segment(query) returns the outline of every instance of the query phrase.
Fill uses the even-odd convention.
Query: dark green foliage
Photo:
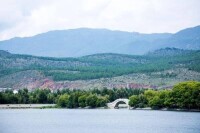
[[[71,93],[69,99],[69,101],[67,107],[70,108],[75,108],[79,107],[79,104],[78,99],[80,95],[80,93],[78,92],[73,92],[75,93]]]
[[[6,90],[5,92],[0,92],[0,104],[7,104],[11,103],[15,104],[19,102],[19,96],[12,94],[14,93],[10,90]]]
[[[151,53],[146,55],[138,56],[118,54],[99,54],[81,57],[79,58],[58,58],[42,57],[38,57],[26,55],[19,55],[11,54],[7,56],[0,55],[0,77],[2,77],[22,71],[35,70],[39,71],[46,76],[52,77],[55,81],[68,80],[72,81],[73,80],[80,80],[96,79],[108,77],[112,77],[134,73],[149,73],[167,70],[174,68],[187,68],[194,71],[200,71],[200,51],[185,50],[173,49],[161,49],[159,52],[159,50],[154,53]],[[161,77],[176,77],[176,74],[170,73],[172,74],[161,75]]]
[[[36,103],[50,103],[48,104],[56,103],[59,107],[76,108],[80,107],[85,108],[83,107],[90,106],[91,108],[98,107],[105,107],[107,103],[115,100],[119,98],[127,98],[132,95],[138,95],[144,92],[144,90],[138,89],[109,89],[105,88],[101,90],[97,89],[92,89],[87,91],[85,90],[72,90],[68,89],[58,90],[54,92],[52,92],[48,89],[44,89],[44,90],[40,89],[36,89],[36,90],[30,92],[26,89],[19,90],[17,94],[14,94],[13,91],[9,90],[3,91],[5,92],[0,92],[0,104],[14,104],[12,103],[24,104],[31,103],[29,104]]]
[[[92,108],[96,107],[96,103],[97,99],[98,99],[96,95],[92,94],[90,94],[86,99],[86,105],[92,107]]]
[[[56,92],[52,92],[48,89],[40,90],[42,89],[37,89],[31,92],[26,89],[19,90],[15,95],[12,90],[6,90],[0,93],[0,104],[13,104],[44,103],[55,103],[61,107],[73,108],[84,107],[88,106],[92,108],[98,107],[102,107],[106,106],[106,103],[111,102],[119,98],[130,98],[129,105],[132,107],[139,107],[141,108],[146,107],[150,107],[154,109],[167,108],[171,108],[194,109],[200,109],[200,82],[190,81],[184,82],[178,84],[174,86],[172,90],[154,90],[132,89],[109,89],[105,88],[101,90],[96,89],[88,90],[68,90],[70,89],[57,90]]]
[[[0,92],[0,103],[3,104],[16,104],[16,103],[20,104],[37,103],[41,103],[39,104],[46,103],[55,103],[56,98],[57,99],[56,95],[53,94],[55,93],[50,93],[52,92],[48,89],[40,90],[42,89],[37,89],[31,92],[27,92],[29,91],[26,89],[22,89],[17,92],[19,93],[14,94],[12,90],[5,90],[4,92]]]
[[[157,95],[153,97],[149,102],[149,106],[154,109],[159,109],[163,107],[163,104],[159,96],[158,97]]]
[[[176,101],[176,103],[175,103],[177,107],[182,108],[189,108],[187,109],[194,108],[200,108],[199,103],[200,103],[199,99],[200,95],[200,82],[197,82],[191,81],[189,82],[184,82],[179,84],[174,87],[172,92],[172,96],[174,96],[174,101]]]
[[[158,109],[166,107],[167,108],[172,108],[191,109],[200,109],[200,82],[190,81],[187,82],[183,82],[178,84],[174,86],[172,90],[162,90],[158,91],[154,90],[147,90],[144,92],[144,96],[143,94],[138,95],[134,95],[129,98],[130,99],[129,104],[132,107],[138,107],[139,104],[146,105],[143,107],[148,106],[154,109]]]
[[[129,104],[131,107],[138,108],[136,107],[143,108],[147,106],[147,101],[146,97],[142,94],[137,94],[139,95],[133,95],[130,97],[129,98],[130,102],[129,100]]]
[[[137,107],[138,103],[139,105],[139,100],[138,95],[134,95],[129,98],[130,102],[129,100],[129,105],[132,107]]]
[[[61,95],[58,100],[57,105],[61,107],[67,107],[69,103],[69,97],[71,97],[67,94],[63,94],[65,95]]]
[[[98,97],[97,101],[96,102],[96,106],[99,107],[105,107],[106,105],[107,102],[108,104],[108,98],[106,97]]]
[[[28,90],[27,89],[23,89],[18,91],[18,95],[19,99],[18,98],[19,101],[17,102],[21,103],[25,103],[25,104],[29,102]]]
[[[87,95],[83,95],[79,97],[78,100],[79,106],[83,108],[86,107],[86,101]]]
[[[147,102],[148,102],[144,95],[143,94],[139,94],[138,96],[139,102],[137,106],[140,108],[143,108],[147,106]]]

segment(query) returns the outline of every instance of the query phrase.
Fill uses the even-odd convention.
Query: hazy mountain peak
[[[186,54],[192,52],[192,50],[186,50],[175,48],[165,47],[167,48],[163,48],[150,52],[149,51],[147,55],[152,56],[169,56],[167,57],[172,56]]]
[[[83,28],[64,30],[57,30],[39,34],[31,37],[19,38],[15,38],[8,40],[0,41],[0,49],[8,51],[12,53],[23,54],[28,54],[40,56],[63,57],[74,57],[87,55],[99,53],[116,53],[123,54],[138,55],[143,54],[156,49],[168,47],[173,47],[183,49],[200,49],[200,37],[199,39],[200,31],[200,26],[195,27],[182,30],[174,34],[166,33],[145,34],[134,32],[118,31],[114,30],[102,29],[97,29]]]

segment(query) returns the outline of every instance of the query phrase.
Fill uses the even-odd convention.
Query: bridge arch
[[[129,104],[129,99],[116,99],[115,101],[108,103],[107,104],[108,108],[115,109],[113,108],[118,108],[119,104],[126,104],[127,106],[128,107],[129,107],[128,102]]]

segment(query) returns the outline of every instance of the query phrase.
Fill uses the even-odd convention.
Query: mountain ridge
[[[54,89],[71,88],[81,89],[82,88],[101,88],[106,87],[110,88],[115,87],[119,88],[128,86],[126,84],[139,84],[143,85],[156,86],[156,88],[160,88],[172,86],[173,84],[181,81],[194,80],[200,81],[200,50],[184,50],[173,48],[166,48],[157,50],[150,54],[144,55],[129,55],[110,53],[105,53],[86,56],[75,58],[66,58],[44,57],[40,57],[28,55],[11,54],[6,51],[0,50],[0,88],[11,88],[15,89],[26,88],[30,89],[41,88],[45,89],[46,88]]]
[[[8,51],[12,53],[21,54],[29,54],[38,56],[59,57],[77,57],[99,53],[114,53],[136,55],[141,55],[154,50],[161,48],[169,47],[173,47],[183,49],[200,49],[200,37],[197,35],[200,35],[200,26],[195,26],[197,27],[188,28],[180,31],[174,34],[168,33],[156,33],[146,34],[135,32],[131,32],[115,30],[101,29],[79,28],[78,29],[60,30],[51,31],[44,33],[38,34],[34,36],[30,37],[26,37],[20,38],[19,37],[10,39],[11,40],[0,41],[0,49]],[[187,34],[191,34],[190,38]],[[192,33],[193,30],[196,33]]]

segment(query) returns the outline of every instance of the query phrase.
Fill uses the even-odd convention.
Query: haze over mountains
[[[200,49],[200,26],[196,26],[196,27],[184,29],[174,34],[168,33],[143,34],[142,33],[134,32],[114,31],[106,29],[94,29],[84,28],[64,30],[48,31],[50,32],[40,34],[30,37],[18,38],[20,37],[13,38],[9,40],[0,41],[0,49],[5,50],[12,53],[19,54],[24,54],[40,56],[57,57],[76,57],[93,54],[102,53],[114,53],[135,55],[139,55],[144,54],[150,51],[158,49],[167,47],[171,47],[183,49],[196,49],[194,50]]]

